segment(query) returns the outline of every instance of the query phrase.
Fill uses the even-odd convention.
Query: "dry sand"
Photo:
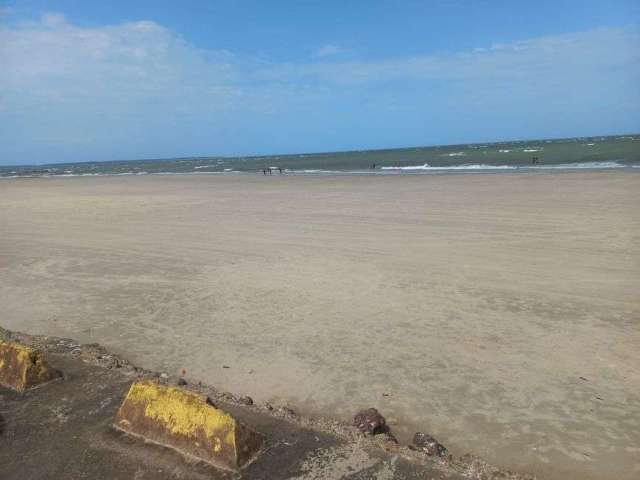
[[[640,172],[609,172],[458,175],[310,177],[215,176],[158,176],[0,180],[0,324],[12,329],[100,342],[143,366],[175,373],[185,367],[189,376],[262,401],[285,401],[303,412],[348,419],[357,408],[375,406],[384,413],[395,432],[405,439],[416,430],[428,431],[457,454],[471,451],[500,466],[550,479],[639,479],[640,473]]]

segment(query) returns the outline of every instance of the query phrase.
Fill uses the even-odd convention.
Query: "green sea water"
[[[199,157],[98,162],[0,167],[0,177],[47,176],[119,175],[184,173],[189,174],[235,174],[242,173],[263,174],[272,168],[272,173],[297,174],[332,174],[373,173],[377,174],[467,172],[532,171],[543,169],[581,169],[640,168],[640,134],[630,135],[485,143],[392,149],[281,155],[236,157]]]

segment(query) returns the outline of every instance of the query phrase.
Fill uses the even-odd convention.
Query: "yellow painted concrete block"
[[[15,342],[9,342],[0,340],[0,385],[22,392],[27,389],[55,379],[60,377],[61,373],[48,365],[45,361],[43,355],[40,351]]]
[[[263,437],[241,423],[229,414],[209,403],[207,397],[181,388],[161,385],[151,381],[136,381],[131,387],[114,420],[114,428],[175,449],[183,453],[194,456],[218,466],[235,470],[239,469],[256,455],[262,445]]]

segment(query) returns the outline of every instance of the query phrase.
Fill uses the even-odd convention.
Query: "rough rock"
[[[370,409],[363,410],[357,413],[354,418],[354,424],[362,433],[368,433],[373,435],[387,432],[386,422],[385,418],[381,415],[377,409],[373,408],[368,408]]]
[[[291,419],[296,417],[296,414],[294,410],[286,406],[279,406],[275,411],[274,413],[278,416],[283,418],[287,418]]]
[[[433,437],[428,434],[420,432],[416,432],[413,438],[413,444],[417,450],[424,452],[426,455],[444,457],[447,453],[447,449]]]

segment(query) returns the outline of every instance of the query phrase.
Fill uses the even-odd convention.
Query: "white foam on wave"
[[[625,165],[619,163],[614,161],[605,161],[601,162],[588,162],[570,163],[550,165],[524,165],[520,166],[506,165],[471,164],[448,166],[431,166],[428,164],[413,166],[391,166],[381,167],[382,170],[411,171],[437,171],[460,170],[502,170],[523,169],[527,170],[546,169],[595,169],[618,168],[625,168]],[[633,168],[639,168],[640,166],[633,166]]]
[[[453,157],[462,156],[466,156],[466,153],[464,152],[454,152],[452,153],[444,154],[444,156]]]
[[[527,152],[537,152],[541,150],[542,149],[531,148],[533,149],[525,149],[522,151]]]
[[[445,166],[431,166],[427,164],[411,166],[384,166],[375,171],[367,170],[331,170],[313,169],[297,170],[283,169],[284,172],[292,174],[320,174],[339,175],[378,174],[386,173],[390,174],[406,172],[410,173],[458,171],[476,172],[489,171],[508,171],[517,170],[521,171],[552,170],[593,169],[640,168],[640,164],[625,165],[615,161],[595,161],[593,162],[584,162],[557,164],[529,165],[514,166],[510,165],[468,164]],[[93,173],[29,175],[0,175],[0,179],[31,178],[84,177],[115,176],[142,175],[218,175],[241,174],[253,174],[257,172],[247,172],[225,169],[224,172],[199,171],[177,172],[147,172]]]
[[[595,169],[618,168],[625,168],[625,165],[619,163],[614,161],[603,161],[601,162],[583,162],[562,164],[550,165],[540,165],[530,168],[549,169]]]
[[[332,174],[345,173],[349,173],[349,171],[328,170],[314,169],[293,170],[287,169],[282,170],[287,173],[302,174]]]
[[[518,167],[513,166],[503,165],[473,164],[449,166],[431,166],[425,163],[424,165],[412,166],[397,166],[381,167],[382,170],[397,170],[412,171],[429,170],[433,171],[440,170],[484,170],[507,169],[513,169]]]
[[[45,178],[54,177],[76,177],[97,176],[105,176],[110,175],[106,173],[79,173],[77,174],[69,174],[47,175],[39,175],[39,177],[47,177]],[[134,173],[132,172],[128,173],[118,174],[111,174],[112,175],[131,175]]]

